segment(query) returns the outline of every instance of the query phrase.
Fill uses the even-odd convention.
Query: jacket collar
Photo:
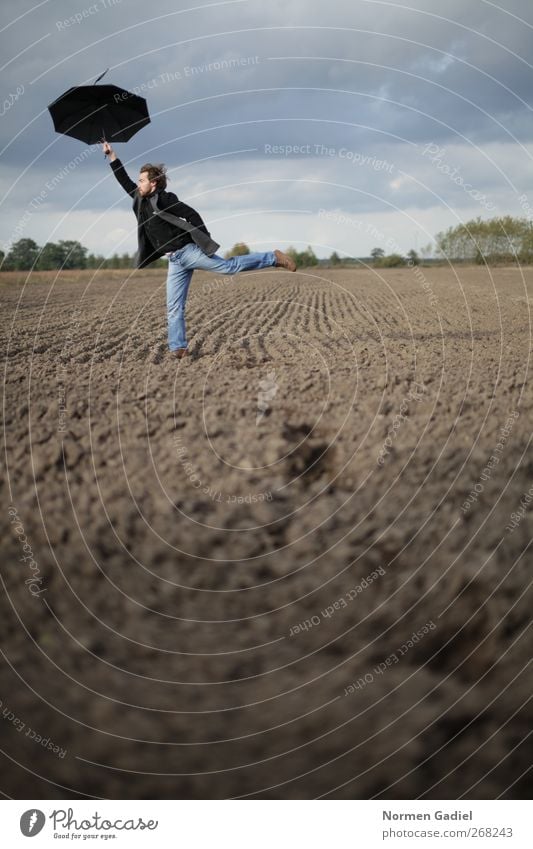
[[[161,190],[157,190],[147,196],[141,197],[137,188],[136,192],[133,205],[140,205],[143,201],[147,201],[151,204],[153,204],[153,200],[155,197],[155,203],[158,209],[159,207],[159,196]]]

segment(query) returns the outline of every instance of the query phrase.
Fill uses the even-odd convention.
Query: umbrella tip
[[[94,86],[109,70],[109,68],[107,68],[95,81],[93,84]]]

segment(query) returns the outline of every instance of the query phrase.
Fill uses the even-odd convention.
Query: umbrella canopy
[[[114,85],[94,85],[73,87],[69,89],[48,106],[56,132],[67,135],[89,144],[96,144],[104,138],[110,142],[126,142],[143,127],[150,122],[146,100],[139,96]]]

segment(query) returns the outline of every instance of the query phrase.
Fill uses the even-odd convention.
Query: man
[[[119,183],[134,200],[133,207],[138,223],[138,250],[136,260],[136,268],[145,267],[165,254],[169,255],[167,282],[168,342],[171,355],[180,359],[187,354],[187,344],[185,320],[185,308],[188,291],[194,269],[202,269],[224,274],[233,274],[243,271],[271,266],[280,266],[290,271],[296,271],[296,265],[290,257],[279,250],[262,253],[253,253],[225,260],[214,252],[219,245],[213,241],[200,215],[191,207],[180,201],[174,193],[166,191],[167,180],[165,166],[148,164],[142,166],[137,184],[132,181],[109,143],[103,141],[103,152],[109,159],[112,170]]]

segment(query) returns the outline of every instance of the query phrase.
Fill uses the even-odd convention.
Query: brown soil
[[[4,794],[17,798],[460,798],[525,798],[531,758],[528,660],[532,523],[527,494],[533,482],[530,360],[533,271],[436,268],[382,272],[308,269],[293,274],[274,269],[227,278],[196,272],[187,305],[191,356],[177,362],[166,354],[165,270],[0,276],[4,312],[6,481],[3,487],[0,724]]]

